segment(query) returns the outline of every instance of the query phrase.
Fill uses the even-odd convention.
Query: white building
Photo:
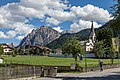
[[[6,47],[3,49],[4,53],[8,54],[6,53],[13,53],[13,49],[10,47]]]
[[[8,54],[13,53],[13,48],[6,44],[2,44],[1,46],[3,47],[3,50],[5,54]]]

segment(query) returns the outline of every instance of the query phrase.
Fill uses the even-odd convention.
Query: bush
[[[10,66],[7,64],[2,63],[4,64],[0,64],[0,68],[3,67]]]

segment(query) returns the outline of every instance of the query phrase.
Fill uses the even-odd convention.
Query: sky
[[[41,26],[50,26],[54,29],[60,32],[61,32],[64,30],[70,30],[73,32],[77,32],[83,29],[90,28],[91,24],[91,21],[93,21],[94,27],[97,28],[101,26],[113,18],[111,14],[111,8],[109,8],[115,4],[114,0],[0,0],[0,43],[12,43],[19,44],[22,39],[34,29],[35,29]]]

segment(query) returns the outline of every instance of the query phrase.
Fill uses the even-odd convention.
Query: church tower
[[[95,42],[95,34],[93,22],[92,20],[91,28],[89,36],[89,42],[91,40],[94,44]]]
[[[85,45],[86,49],[87,52],[92,51],[95,41],[95,30],[94,32],[93,20],[91,26],[91,27],[89,35],[89,38]]]

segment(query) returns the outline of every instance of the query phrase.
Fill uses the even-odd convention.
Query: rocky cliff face
[[[36,45],[43,46],[47,44],[60,37],[61,34],[57,31],[51,28],[52,27],[43,26],[39,28],[38,28],[35,30],[34,30],[24,38],[23,39],[20,43],[19,46],[27,46],[25,45],[34,46]]]

